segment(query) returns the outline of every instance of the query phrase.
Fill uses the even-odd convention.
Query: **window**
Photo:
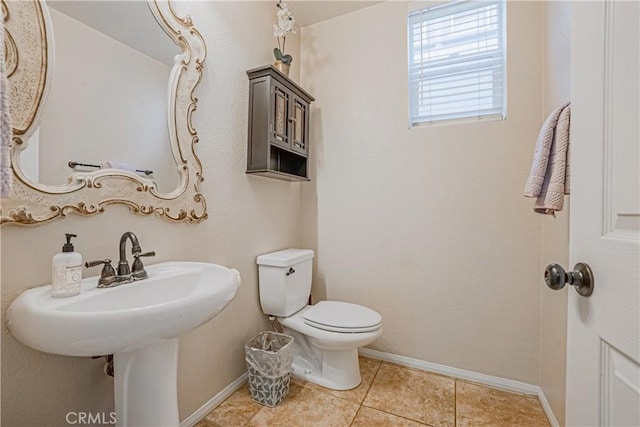
[[[410,111],[411,125],[462,118],[504,118],[506,98],[505,47],[505,24],[504,13],[505,5],[503,0],[484,0],[480,1],[457,1],[423,9],[409,13],[408,24]]]

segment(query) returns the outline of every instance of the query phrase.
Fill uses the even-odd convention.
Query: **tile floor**
[[[469,426],[514,427],[546,427],[550,426],[537,397],[507,392],[410,368],[366,358],[360,358],[362,382],[358,388],[346,391],[331,390],[306,382],[292,378],[289,395],[281,405],[275,408],[268,408],[252,401],[246,384],[198,423],[196,427],[280,426],[292,427],[359,426],[418,427],[422,426],[443,427]]]

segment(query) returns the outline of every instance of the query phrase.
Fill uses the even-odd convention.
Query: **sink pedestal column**
[[[159,341],[158,345],[152,345],[138,350],[116,353],[114,357],[115,407],[118,427],[144,426],[153,427],[168,426],[175,427],[179,426],[179,420],[177,398],[177,380],[178,338]]]

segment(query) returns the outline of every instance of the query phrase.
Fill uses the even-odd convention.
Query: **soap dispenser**
[[[62,246],[62,251],[54,256],[52,262],[52,288],[51,295],[54,297],[67,297],[79,294],[81,290],[82,270],[82,255],[74,251],[74,247],[71,241],[71,237],[77,237],[77,235],[66,233],[66,243]]]

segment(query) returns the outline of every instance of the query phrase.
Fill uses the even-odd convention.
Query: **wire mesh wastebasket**
[[[293,337],[280,333],[265,331],[250,340],[245,346],[245,352],[248,371],[248,382],[252,400],[269,407],[274,407],[280,404],[289,393],[290,375],[292,370],[293,348]]]

